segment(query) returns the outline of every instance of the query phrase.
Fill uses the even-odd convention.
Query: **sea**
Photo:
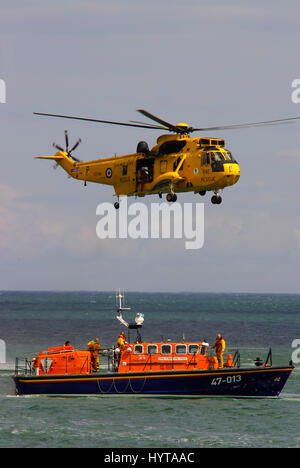
[[[300,295],[270,294],[158,293],[126,292],[126,306],[131,309],[123,313],[126,321],[133,321],[137,312],[143,313],[145,319],[141,334],[144,341],[179,340],[207,340],[211,345],[219,332],[226,340],[227,352],[240,351],[242,365],[254,366],[253,361],[258,357],[265,359],[271,346],[274,365],[287,365],[293,357],[295,368],[280,397],[275,399],[225,398],[149,398],[141,396],[16,396],[12,377],[14,373],[15,358],[32,357],[42,350],[63,344],[68,339],[75,348],[84,349],[91,339],[98,337],[103,348],[115,345],[122,326],[117,319],[115,291],[73,292],[0,291],[0,338],[5,346],[5,362],[0,363],[0,448],[100,448],[108,453],[122,449],[142,448],[154,451],[160,449],[186,450],[208,448],[300,448]]]

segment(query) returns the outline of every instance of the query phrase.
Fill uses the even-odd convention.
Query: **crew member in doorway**
[[[88,344],[87,343],[88,349],[91,353],[91,360],[92,368],[93,372],[99,372],[99,351],[101,348],[100,343],[99,345],[99,340],[97,337],[95,340],[91,340]]]
[[[218,334],[215,341],[214,345],[211,347],[216,350],[216,355],[218,360],[219,368],[220,369],[224,368],[223,367],[223,356],[225,349],[226,346],[224,338],[220,335],[222,334]]]
[[[145,183],[149,182],[150,180],[150,175],[149,168],[147,167],[143,167],[140,169],[139,180],[139,181],[141,185],[141,191],[143,191]]]

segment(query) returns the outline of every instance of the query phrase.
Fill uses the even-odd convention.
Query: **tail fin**
[[[64,169],[68,174],[72,175],[70,170],[74,167],[75,163],[72,159],[69,158],[67,153],[66,152],[58,151],[55,155],[51,156],[40,156],[34,157],[37,159],[52,160],[54,161]]]
[[[62,157],[64,156],[38,156],[34,158],[37,159],[43,159],[54,160],[58,162],[59,161],[65,158]]]
[[[42,159],[55,160],[56,162],[60,162],[59,161],[64,159],[64,155],[60,151],[55,154],[56,155],[50,156],[38,156],[34,158],[37,159]]]

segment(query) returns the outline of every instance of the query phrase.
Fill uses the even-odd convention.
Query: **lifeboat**
[[[87,350],[76,349],[68,343],[63,346],[51,347],[39,353],[36,357],[22,361],[17,358],[14,379],[17,395],[41,394],[52,395],[68,395],[72,394],[87,395],[115,395],[172,396],[192,397],[211,396],[246,397],[278,397],[294,368],[292,361],[286,366],[273,366],[271,348],[264,362],[257,357],[252,366],[244,367],[240,365],[240,354],[237,349],[233,355],[230,353],[224,356],[224,366],[220,367],[217,357],[205,340],[188,342],[182,341],[143,342],[141,335],[141,330],[144,320],[143,314],[137,313],[134,323],[128,323],[123,316],[123,312],[131,309],[123,307],[124,294],[117,293],[117,318],[127,331],[127,340],[124,333],[120,335],[117,345],[104,349],[90,342]],[[131,340],[133,329],[136,336]]]

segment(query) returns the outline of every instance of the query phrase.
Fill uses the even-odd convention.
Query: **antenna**
[[[125,301],[125,294],[123,289],[123,293],[122,294],[120,288],[116,294],[116,303],[118,314],[116,317],[120,322],[128,328],[131,329],[136,329],[141,328],[144,322],[144,314],[140,313],[137,313],[135,319],[135,323],[130,323],[130,324],[124,320],[122,313],[124,311],[131,310],[131,308],[129,307],[124,307]]]
[[[125,310],[130,310],[132,309],[123,306],[123,299],[125,298],[124,289],[123,290],[123,294],[121,294],[121,291],[119,287],[119,291],[116,294],[116,302],[117,310],[119,314],[116,318],[124,325],[128,328],[129,326],[128,322],[127,322],[123,319],[122,312]],[[125,300],[124,301],[125,303]]]

